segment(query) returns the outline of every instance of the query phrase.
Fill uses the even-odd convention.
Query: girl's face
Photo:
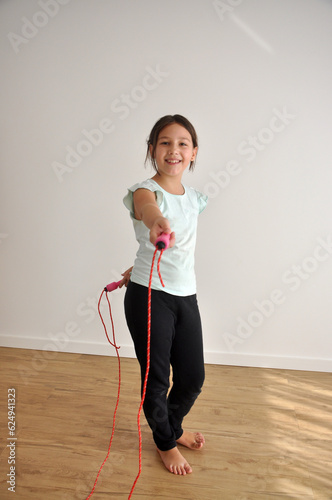
[[[161,130],[159,134],[155,150],[155,158],[157,165],[159,174],[168,176],[181,178],[184,171],[189,166],[191,161],[194,161],[197,151],[197,147],[194,148],[190,133],[182,126],[176,123],[172,123]]]

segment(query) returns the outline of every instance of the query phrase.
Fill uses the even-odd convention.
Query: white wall
[[[144,0],[91,0],[7,0],[0,3],[2,88],[1,97],[1,215],[0,226],[1,286],[1,345],[44,350],[30,362],[35,369],[60,350],[113,355],[113,349],[107,343],[95,308],[101,289],[131,265],[137,248],[129,216],[121,201],[128,186],[152,175],[150,168],[144,169],[145,140],[154,122],[164,114],[182,113],[194,123],[201,142],[196,171],[186,177],[186,182],[210,195],[209,208],[201,215],[196,258],[199,302],[203,321],[207,362],[332,371],[331,311],[332,230],[331,163],[332,70],[331,63],[332,30],[332,3],[324,0],[194,0]],[[134,356],[123,313],[123,289],[110,295],[121,356]],[[88,144],[84,133],[102,127],[105,132],[94,135],[95,145]],[[84,158],[67,153],[78,148]]]

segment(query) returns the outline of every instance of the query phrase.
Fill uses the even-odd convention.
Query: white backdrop
[[[129,215],[122,202],[127,187],[152,175],[150,167],[144,169],[145,141],[155,121],[164,114],[182,113],[192,121],[200,139],[196,171],[187,175],[184,181],[209,195],[209,205],[200,218],[196,259],[198,294],[204,330],[206,362],[215,363],[332,371],[331,308],[332,234],[331,93],[332,1],[323,0],[146,0],[140,3],[133,0],[3,0],[0,5],[1,51],[1,209],[0,232],[1,284],[1,345],[42,350],[32,357],[30,369],[37,370],[60,351],[113,355],[95,310],[101,289],[132,264],[137,248]],[[123,289],[110,295],[121,356],[135,356],[123,313]]]

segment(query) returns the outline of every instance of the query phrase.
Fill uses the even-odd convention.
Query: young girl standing
[[[178,448],[179,444],[195,450],[201,449],[205,441],[202,434],[183,430],[182,423],[185,416],[190,410],[201,390],[204,380],[204,365],[201,321],[196,296],[196,283],[194,265],[197,219],[207,203],[207,197],[194,189],[182,184],[182,176],[186,169],[193,170],[198,147],[195,129],[187,119],[180,115],[167,115],[158,120],[151,131],[148,141],[147,156],[156,172],[152,178],[131,187],[124,199],[125,206],[129,209],[139,247],[133,267],[124,273],[123,284],[127,285],[125,300],[125,314],[141,370],[142,386],[144,380],[147,361],[147,309],[149,277],[156,239],[163,233],[170,234],[170,243],[161,260],[160,271],[166,287],[162,287],[158,276],[153,276],[151,301],[152,305],[151,326],[150,367],[143,410],[151,428],[157,449],[166,468],[172,473],[182,475],[193,472],[191,467]],[[170,366],[172,366],[172,387],[169,393]]]

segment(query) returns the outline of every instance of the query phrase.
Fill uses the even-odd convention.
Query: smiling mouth
[[[180,160],[165,159],[167,160],[165,161],[169,164],[176,164],[180,163]]]

